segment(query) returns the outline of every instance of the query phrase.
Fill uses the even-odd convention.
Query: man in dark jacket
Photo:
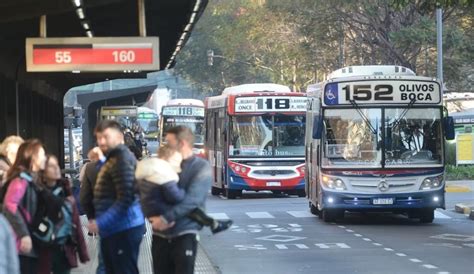
[[[179,186],[186,191],[185,199],[180,203],[174,206],[163,215],[149,218],[154,230],[152,246],[152,252],[154,269],[154,273],[163,273],[190,274],[194,273],[194,266],[197,248],[197,235],[202,226],[198,223],[188,217],[189,213],[197,208],[205,209],[205,203],[208,192],[211,186],[211,170],[208,162],[201,158],[194,156],[193,152],[194,140],[194,136],[192,132],[189,128],[179,126],[171,129],[167,132],[166,139],[168,145],[177,147],[184,159],[181,165],[182,172],[179,175]]]
[[[98,145],[107,157],[99,172],[93,194],[95,216],[95,220],[89,223],[89,231],[93,233],[99,233],[101,240],[101,250],[107,274],[121,273],[119,274],[138,273],[138,268],[137,264],[140,244],[145,230],[144,225],[144,217],[141,211],[138,199],[135,194],[134,187],[135,180],[134,175],[136,160],[130,151],[124,144],[124,138],[120,124],[115,121],[103,120],[97,126],[95,130]]]

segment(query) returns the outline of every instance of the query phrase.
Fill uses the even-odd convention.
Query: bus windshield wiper
[[[393,127],[397,126],[405,116],[410,109],[412,108],[416,101],[416,100],[417,99],[413,98],[408,105],[407,108],[405,108],[398,119],[394,122]]]
[[[377,135],[377,131],[372,125],[370,121],[367,116],[363,113],[358,105],[355,101],[356,100],[349,100],[349,101],[352,105],[357,111],[363,120],[369,128],[374,135]]]

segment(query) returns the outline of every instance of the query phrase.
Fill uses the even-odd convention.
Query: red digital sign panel
[[[158,42],[158,38],[142,37],[136,37],[130,38],[42,38],[38,39],[34,38],[27,39],[27,71],[32,72],[73,71],[101,71],[105,72],[110,71],[138,70],[142,71],[155,70],[159,70]]]

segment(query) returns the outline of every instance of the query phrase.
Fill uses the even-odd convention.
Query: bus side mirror
[[[454,140],[455,138],[455,132],[454,121],[453,117],[452,117],[449,116],[444,118],[444,131],[446,140]]]
[[[316,116],[314,117],[313,126],[313,130],[312,135],[313,139],[321,139],[323,125],[323,121],[321,116]]]

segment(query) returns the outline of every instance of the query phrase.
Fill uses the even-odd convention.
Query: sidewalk
[[[97,238],[93,237],[87,235],[87,220],[85,217],[81,217],[82,226],[85,237],[86,243],[91,260],[88,264],[80,264],[79,268],[72,269],[71,274],[94,274],[98,264],[97,255],[98,248],[97,242]],[[138,265],[139,265],[139,273],[149,274],[153,274],[152,266],[151,247],[151,228],[147,221],[147,232],[142,242],[140,249],[140,253]],[[195,274],[217,274],[219,273],[210,260],[206,252],[202,248],[201,244],[199,244],[198,249],[195,267]]]
[[[467,198],[464,202],[455,204],[455,211],[459,213],[467,215],[470,219],[474,220],[474,193],[472,192],[474,189],[474,180],[461,180],[457,181],[446,181],[446,193],[465,193]]]

